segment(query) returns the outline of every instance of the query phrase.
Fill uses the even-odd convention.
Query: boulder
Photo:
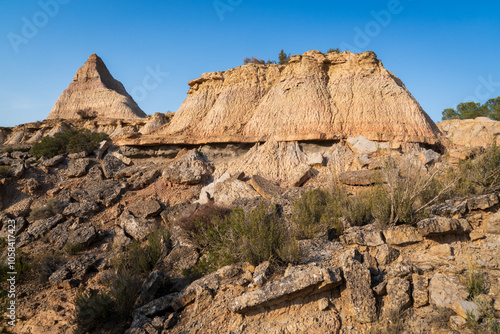
[[[301,186],[312,177],[311,169],[309,165],[307,164],[300,164],[300,165],[296,167],[290,175],[289,178],[288,186],[291,187],[299,187]]]
[[[99,260],[95,254],[83,254],[76,258],[71,260],[62,267],[52,274],[49,278],[49,282],[52,284],[58,284],[67,279],[76,279],[82,281],[90,270],[91,268],[95,267],[98,260]]]
[[[269,277],[270,273],[270,262],[268,261],[264,261],[256,267],[254,272],[253,275],[253,281],[256,286],[261,287],[266,282]]]
[[[102,158],[108,149],[112,146],[113,142],[110,140],[104,140],[99,143],[99,146],[95,153],[95,154],[98,159],[102,159]]]
[[[186,184],[191,185],[200,183],[205,175],[203,169],[199,167],[188,167],[190,168],[174,167],[170,166],[163,170],[162,175],[163,179],[167,181],[179,184]]]
[[[111,155],[106,155],[106,157],[102,160],[101,165],[103,173],[106,178],[110,179],[114,178],[115,174],[125,167],[125,165],[122,161],[115,157]]]
[[[83,152],[73,153],[68,154],[68,158],[71,159],[79,159],[86,158],[88,155],[89,154],[85,151],[81,151]]]
[[[55,215],[55,216],[45,219],[37,221],[29,226],[24,233],[21,234],[19,238],[19,246],[24,245],[31,241],[37,240],[43,236],[52,229],[59,224],[64,221],[64,217],[59,214]]]
[[[136,218],[125,209],[119,218],[119,225],[122,227],[126,234],[130,236],[136,240],[141,241],[145,240],[148,235],[153,231],[154,226],[153,222],[143,218]]]
[[[73,202],[75,203],[71,203],[64,209],[63,214],[64,216],[87,217],[90,215],[88,214],[94,213],[98,211],[99,207],[95,202]]]
[[[325,161],[323,154],[319,152],[315,152],[317,153],[308,154],[308,159],[307,164],[312,167],[320,167],[324,165],[324,159]]]
[[[441,157],[441,155],[433,150],[432,149],[428,149],[423,151],[422,151],[418,157],[419,160],[425,165],[430,165],[440,161]]]
[[[346,229],[342,235],[340,236],[340,240],[344,243],[348,245],[357,244],[355,245],[375,247],[385,244],[382,238],[381,231],[377,228],[372,225],[365,225],[367,226],[359,227],[357,226]]]
[[[89,224],[79,226],[69,235],[68,239],[70,243],[74,244],[78,244],[85,248],[97,240],[98,236],[94,226]]]
[[[485,210],[490,208],[498,204],[499,202],[498,196],[495,192],[490,194],[481,195],[469,197],[465,200],[467,200],[467,206],[470,212],[471,211],[481,209],[481,210]]]
[[[356,320],[362,323],[367,323],[374,322],[377,318],[376,305],[376,301],[371,288],[371,275],[368,266],[360,262],[361,256],[357,250],[350,250],[341,255],[342,267],[348,293],[348,303],[350,312]]]
[[[393,262],[399,257],[400,253],[400,251],[394,248],[389,246],[388,244],[385,244],[378,247],[377,252],[375,256],[376,259],[378,264],[383,266],[388,265]]]
[[[367,139],[363,136],[358,137],[349,137],[346,141],[349,146],[354,153],[359,155],[366,154],[371,154],[375,153],[379,150],[390,148],[387,143],[381,143],[372,141]]]
[[[419,228],[421,234],[426,237],[430,237],[439,235],[452,234],[464,234],[472,232],[472,228],[466,219],[457,219],[442,217],[435,217],[433,218],[429,218],[422,220],[417,223],[417,227]]]
[[[489,233],[496,234],[500,234],[500,212],[496,212],[489,217],[486,223],[486,232]]]
[[[431,279],[429,285],[429,299],[432,304],[438,307],[443,308],[451,308],[453,303],[456,301],[465,300],[469,295],[466,288],[461,284],[458,281],[455,277],[446,276],[440,273],[436,273]]]
[[[480,320],[481,314],[479,308],[479,307],[476,303],[472,301],[460,300],[455,300],[451,305],[451,309],[459,316],[465,319],[469,318],[468,317],[468,314],[472,314],[476,320]]]
[[[14,178],[19,179],[23,177],[25,171],[25,167],[24,165],[19,163],[20,164],[15,164],[11,167],[10,172],[10,173]]]
[[[186,246],[178,246],[174,247],[163,262],[163,266],[168,270],[174,272],[179,275],[182,275],[184,269],[185,270],[190,269],[195,266],[199,258],[199,255],[197,251],[194,247]]]
[[[90,163],[90,159],[82,158],[84,159],[72,159],[68,162],[68,166],[66,171],[65,174],[66,176],[71,178],[84,176],[87,172],[87,168],[89,167]]]
[[[413,289],[412,294],[413,299],[414,307],[418,308],[427,305],[429,301],[429,294],[428,290],[429,280],[426,276],[417,274],[412,274]]]
[[[125,156],[118,152],[112,152],[111,155],[123,162],[125,165],[129,166],[133,164],[133,160],[130,158]]]
[[[253,175],[249,182],[252,187],[264,198],[270,199],[281,194],[286,190],[276,185],[270,181],[258,175]]]
[[[142,189],[153,183],[157,178],[159,176],[160,172],[158,168],[149,168],[151,169],[141,171],[134,174],[127,180],[129,182],[131,191],[132,190],[137,190]]]
[[[46,160],[41,163],[46,167],[53,167],[61,163],[65,160],[65,155],[57,155],[52,158]]]
[[[33,202],[33,197],[27,197],[18,201],[6,208],[5,207],[5,212],[9,214],[14,217],[25,217],[29,214],[31,209],[31,205]]]
[[[146,200],[144,201],[137,201],[130,204],[127,208],[135,217],[140,218],[146,218],[153,217],[159,214],[162,210],[161,206],[159,202],[155,200]]]
[[[255,308],[273,305],[283,301],[293,299],[306,294],[312,294],[339,286],[342,282],[342,273],[340,268],[322,268],[315,266],[307,266],[307,267],[290,275],[274,281],[256,290],[246,293],[241,296],[237,297],[230,302],[229,307],[232,312],[244,313]]]
[[[409,225],[401,225],[397,226],[392,226],[387,229],[383,231],[383,234],[387,244],[392,245],[396,245],[401,246],[416,243],[422,241],[423,237],[417,229]]]
[[[405,279],[397,277],[393,278],[389,278],[386,289],[387,291],[387,295],[384,299],[383,315],[386,317],[390,316],[393,311],[398,314],[402,311],[407,308],[411,305],[410,290],[410,283]]]
[[[230,173],[224,173],[220,178],[201,189],[200,198],[195,202],[201,204],[205,204],[213,200],[216,204],[228,206],[232,204],[236,199],[243,198],[256,198],[260,196],[252,187],[244,182],[239,180],[235,177],[231,177]]]

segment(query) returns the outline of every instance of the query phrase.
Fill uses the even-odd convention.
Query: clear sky
[[[77,70],[94,51],[103,59],[113,76],[122,83],[146,113],[176,111],[186,96],[189,80],[197,78],[204,72],[219,71],[242,65],[243,58],[252,56],[262,59],[276,59],[281,48],[293,55],[312,50],[327,51],[330,47],[358,52],[374,50],[386,68],[402,79],[406,86],[434,121],[440,121],[442,109],[473,99],[480,103],[500,95],[500,1],[429,1],[423,0],[351,1],[277,0],[271,1],[225,0],[110,1],[102,0],[0,0],[0,126],[9,126],[45,119],[58,97],[71,81]]]

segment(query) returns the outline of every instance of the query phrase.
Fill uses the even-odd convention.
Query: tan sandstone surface
[[[315,140],[337,140],[362,135],[368,139],[382,141],[415,142],[433,144],[439,143],[440,131],[399,79],[383,67],[382,63],[373,52],[356,54],[348,52],[324,54],[318,51],[310,51],[300,55],[292,56],[289,65],[263,65],[249,64],[225,71],[206,73],[199,78],[189,82],[190,89],[187,97],[169,124],[140,137],[120,140],[120,144],[133,145],[143,145],[177,143],[195,144],[215,142],[262,142],[272,139],[276,141]]]
[[[124,87],[119,81],[115,80],[100,57],[93,53],[86,62],[78,71],[66,90],[61,94],[47,118],[77,119],[81,118],[81,112],[85,113],[87,117],[121,118],[125,119],[132,118],[141,118],[146,116],[133,99],[127,92]]]

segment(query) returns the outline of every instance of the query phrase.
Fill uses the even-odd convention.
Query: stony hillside
[[[97,56],[90,58],[58,101],[58,111],[47,120],[0,129],[0,242],[3,260],[8,256],[6,241],[12,234],[16,241],[16,327],[8,327],[4,316],[0,325],[15,333],[343,333],[500,333],[500,148],[487,144],[496,139],[498,123],[482,119],[433,123],[402,84],[371,52],[356,55],[347,52],[324,54],[314,51],[292,57],[290,65],[247,65],[224,72],[211,73],[191,82],[187,99],[177,112],[143,117],[131,103],[124,109],[110,101],[131,101]],[[57,136],[40,147],[43,136]],[[76,113],[88,107],[98,114]],[[0,265],[0,277],[7,275],[6,267]],[[0,306],[10,301],[0,293]],[[93,132],[99,140],[90,144]],[[15,219],[15,230],[8,226]]]

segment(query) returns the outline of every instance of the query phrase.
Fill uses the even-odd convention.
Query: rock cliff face
[[[61,94],[47,118],[50,119],[58,118],[67,119],[92,118],[96,117],[109,118],[122,118],[126,119],[135,118],[141,118],[146,116],[133,99],[127,92],[124,87],[119,81],[115,80],[108,70],[102,59],[93,53],[86,62],[77,72],[73,80],[65,91]]]
[[[140,138],[131,139],[127,144],[179,143],[244,142],[311,140],[335,140],[362,135],[371,140],[427,143],[434,144],[439,141],[440,131],[399,79],[386,70],[373,52],[354,54],[349,52],[324,54],[318,51],[311,51],[292,57],[288,65],[260,65],[250,64],[222,72],[204,73],[202,77],[189,82],[190,89],[187,98],[176,113],[169,125]]]
[[[490,145],[495,141],[499,144],[498,135],[500,132],[500,122],[492,120],[486,117],[479,117],[474,119],[458,120],[447,120],[437,124],[449,142],[446,144],[449,146],[464,147],[468,148],[475,147],[486,147]]]

